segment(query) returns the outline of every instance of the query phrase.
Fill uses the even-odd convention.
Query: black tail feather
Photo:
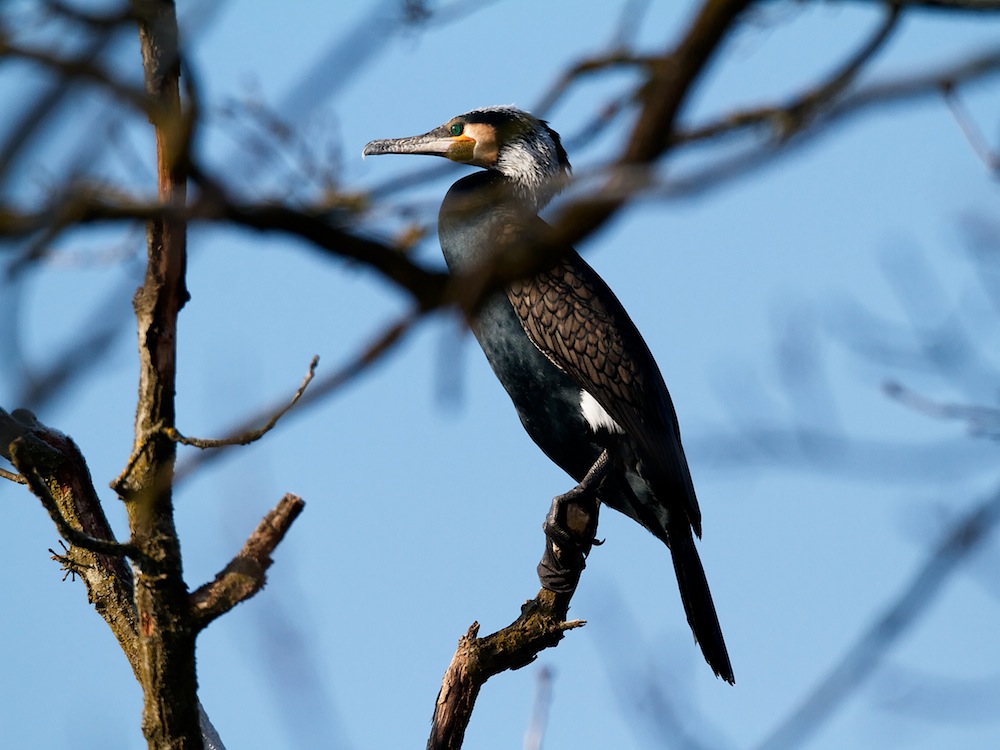
[[[668,531],[671,553],[681,597],[689,624],[706,660],[717,676],[731,684],[735,683],[733,672],[705,573],[694,542],[690,526],[686,523],[671,524]]]

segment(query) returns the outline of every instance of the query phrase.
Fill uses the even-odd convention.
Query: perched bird
[[[716,675],[733,684],[734,677],[705,574],[692,535],[701,535],[701,516],[683,448],[674,407],[661,374],[644,340],[611,289],[573,249],[568,247],[552,265],[483,298],[469,323],[498,379],[506,389],[528,434],[547,455],[579,483],[596,464],[607,462],[607,471],[597,491],[600,501],[636,520],[669,547],[686,615],[698,644]],[[549,228],[536,214],[567,184],[571,165],[557,133],[542,120],[511,106],[481,108],[456,117],[422,136],[371,141],[362,154],[430,154],[486,169],[458,180],[449,190],[439,213],[439,237],[445,259],[452,273],[468,273],[479,266],[529,250]]]

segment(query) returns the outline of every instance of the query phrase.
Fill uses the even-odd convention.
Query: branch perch
[[[462,745],[478,693],[487,680],[503,671],[519,669],[531,663],[543,649],[556,646],[566,631],[584,626],[584,620],[567,621],[566,616],[595,536],[599,511],[597,492],[609,465],[609,458],[606,450],[586,477],[571,491],[554,499],[543,526],[546,536],[546,547],[537,570],[543,587],[535,598],[522,605],[520,616],[510,625],[484,638],[478,638],[479,623],[475,622],[461,638],[454,657],[445,674],[435,707],[427,750],[458,750]]]
[[[565,621],[572,594],[560,594],[542,588],[536,597],[522,605],[521,614],[511,625],[483,638],[478,637],[479,623],[475,622],[460,639],[455,655],[444,676],[434,711],[431,734],[427,744],[428,750],[458,750],[462,745],[478,693],[487,680],[503,671],[518,669],[531,663],[543,649],[556,646],[566,631],[583,626],[584,620]]]

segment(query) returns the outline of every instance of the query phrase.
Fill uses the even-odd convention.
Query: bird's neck
[[[487,260],[495,250],[497,242],[510,230],[522,229],[537,218],[537,209],[549,199],[539,204],[537,193],[532,193],[530,187],[501,173],[492,170],[474,173],[460,180],[451,187],[442,204],[439,216],[439,237],[446,262],[453,273],[467,270]]]
[[[494,175],[506,183],[514,200],[527,211],[537,214],[543,208],[565,187],[568,181],[568,176],[563,168],[554,162],[550,168],[543,169],[533,160],[517,158],[517,152],[513,154],[502,154],[498,163],[499,172],[495,171]]]

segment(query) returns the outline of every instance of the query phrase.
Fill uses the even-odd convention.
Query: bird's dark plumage
[[[573,249],[567,247],[557,263],[492,294],[479,306],[470,324],[494,371],[508,393],[528,434],[555,463],[580,482],[606,449],[614,465],[598,492],[601,501],[636,520],[669,546],[687,619],[706,659],[717,675],[732,683],[733,674],[705,574],[692,537],[701,535],[701,516],[682,445],[675,410],[659,370],[639,332],[609,287]],[[422,136],[370,142],[363,153],[427,153],[486,168],[455,183],[444,200],[439,217],[439,236],[446,260],[452,272],[463,272],[528,247],[549,229],[536,213],[564,186],[570,166],[558,136],[546,123],[511,107],[492,107],[464,114]]]

